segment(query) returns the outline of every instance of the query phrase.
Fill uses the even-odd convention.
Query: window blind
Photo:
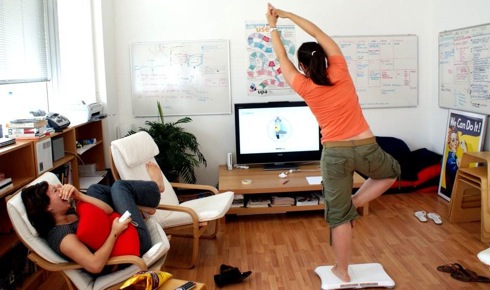
[[[5,84],[47,81],[49,78],[48,69],[47,46],[44,1],[42,0],[0,0],[0,84]]]

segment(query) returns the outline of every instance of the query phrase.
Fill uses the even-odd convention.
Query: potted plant
[[[165,123],[163,112],[160,102],[157,102],[159,121],[146,121],[147,128],[140,127],[138,131],[145,131],[151,135],[159,149],[159,153],[155,158],[162,171],[170,181],[178,181],[180,177],[183,182],[196,184],[196,177],[194,168],[202,163],[206,168],[207,162],[199,147],[196,136],[191,133],[185,131],[179,124],[188,123],[193,120],[189,117],[185,117],[180,119],[175,122],[171,122]],[[127,135],[135,134],[135,130],[130,130]]]

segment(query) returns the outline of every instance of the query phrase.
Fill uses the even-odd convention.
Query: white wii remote
[[[132,214],[128,211],[127,211],[119,218],[119,222],[123,222],[127,220],[131,215]]]

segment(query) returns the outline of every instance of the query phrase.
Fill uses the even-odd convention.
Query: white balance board
[[[321,278],[321,289],[325,290],[330,289],[340,289],[359,288],[380,287],[393,288],[396,284],[385,271],[381,264],[377,263],[367,263],[363,264],[350,264],[348,270],[351,280],[350,282],[345,282],[339,279],[331,270],[334,266],[320,266],[315,269],[316,274]]]

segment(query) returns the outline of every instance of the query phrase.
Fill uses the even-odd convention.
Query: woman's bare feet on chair
[[[333,274],[343,281],[344,282],[350,282],[351,280],[350,276],[349,276],[348,272],[341,271],[336,263],[331,270]]]
[[[146,168],[151,180],[155,182],[156,183],[158,187],[160,192],[163,192],[165,189],[163,177],[162,173],[158,165],[151,161],[146,162]]]

